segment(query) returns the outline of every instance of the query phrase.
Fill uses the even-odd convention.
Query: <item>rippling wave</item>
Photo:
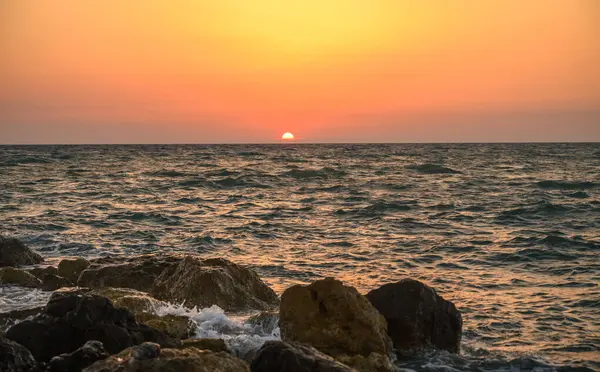
[[[333,275],[365,292],[386,283],[410,276],[425,281],[458,305],[464,316],[464,352],[460,357],[428,352],[399,364],[417,370],[553,370],[572,366],[600,370],[600,263],[600,172],[598,144],[383,145],[39,146],[0,146],[0,233],[16,236],[51,259],[70,255],[95,256],[163,251],[191,252],[205,256],[223,256],[252,267],[279,293],[291,285]],[[42,294],[0,287],[0,308],[32,300],[43,303]],[[193,316],[213,316],[227,322],[223,315],[210,310]]]

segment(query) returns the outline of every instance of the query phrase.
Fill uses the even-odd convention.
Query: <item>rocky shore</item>
[[[309,284],[290,287],[279,297],[251,270],[224,259],[203,259],[191,256],[163,255],[144,255],[133,257],[107,257],[89,260],[82,258],[63,259],[56,267],[43,265],[44,258],[15,239],[0,237],[0,285],[13,285],[52,291],[49,301],[42,307],[0,314],[0,371],[86,371],[90,372],[135,371],[251,371],[256,372],[299,371],[398,371],[393,362],[402,352],[433,348],[459,354],[462,330],[462,316],[453,304],[439,296],[433,289],[418,281],[405,279],[374,289],[365,295],[333,278],[326,278]],[[215,305],[230,313],[257,313],[247,321],[280,329],[281,340],[268,341],[258,349],[244,355],[234,355],[223,340],[195,338],[194,323],[186,316],[160,314],[157,310],[168,303],[201,308]]]

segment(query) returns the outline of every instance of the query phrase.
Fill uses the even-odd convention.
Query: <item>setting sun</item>
[[[284,140],[294,140],[294,138],[295,138],[293,134],[289,132],[287,132],[283,134],[281,138]]]

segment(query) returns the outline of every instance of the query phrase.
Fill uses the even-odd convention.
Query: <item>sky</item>
[[[600,0],[288,0],[0,0],[0,143],[277,143],[284,132],[293,132],[298,142],[471,142],[600,141]]]

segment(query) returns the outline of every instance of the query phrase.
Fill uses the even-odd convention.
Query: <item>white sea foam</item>
[[[167,304],[156,309],[157,314],[162,316],[167,315],[178,315],[187,316],[196,323],[196,338],[219,338],[224,340],[230,350],[239,357],[243,357],[259,349],[266,341],[273,340],[280,340],[280,332],[278,327],[275,327],[271,324],[250,324],[246,322],[250,315],[240,316],[229,316],[219,307],[215,305],[208,308],[187,308],[182,305]]]

